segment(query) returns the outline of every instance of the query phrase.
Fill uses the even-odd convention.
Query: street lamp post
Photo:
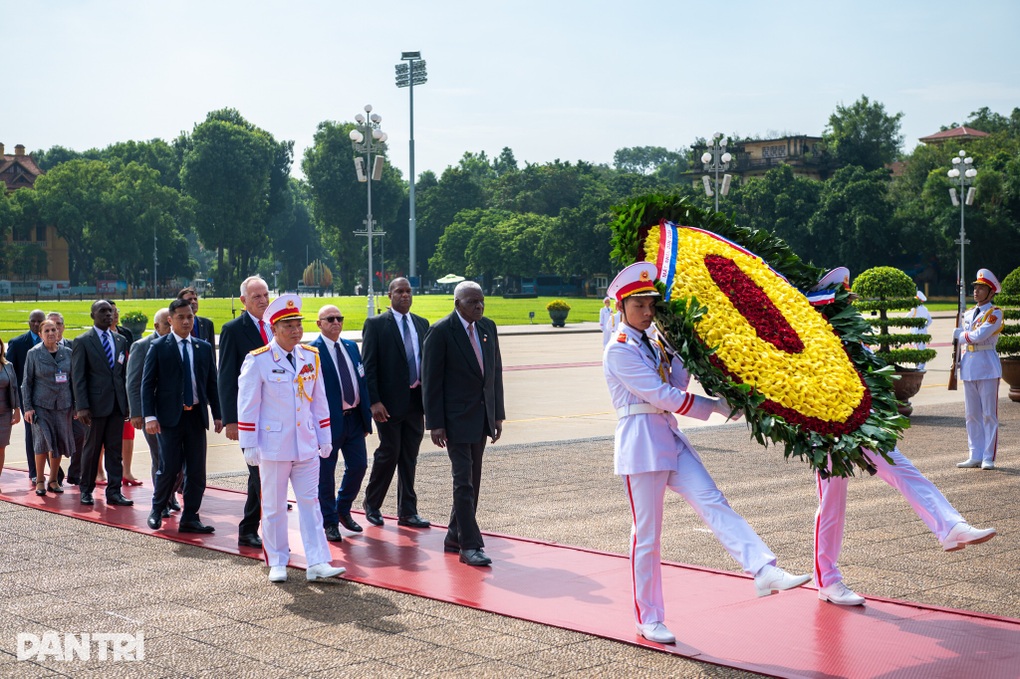
[[[701,157],[704,171],[714,172],[714,192],[712,186],[712,181],[708,175],[702,176],[706,195],[710,197],[715,196],[715,211],[719,212],[719,196],[728,194],[731,178],[730,174],[724,174],[721,186],[719,173],[727,170],[732,159],[731,155],[726,149],[728,141],[721,133],[716,133],[713,137],[712,144]]]
[[[396,84],[398,88],[409,87],[410,113],[409,170],[409,276],[413,282],[416,277],[416,223],[415,200],[415,174],[414,163],[415,157],[414,134],[414,102],[413,93],[415,85],[424,85],[427,81],[426,62],[421,59],[420,52],[402,52],[401,60],[408,63],[396,65]]]
[[[961,314],[966,308],[966,277],[964,259],[965,245],[969,243],[965,233],[965,205],[973,205],[975,189],[972,185],[977,174],[977,170],[973,166],[973,158],[966,156],[965,150],[960,150],[957,156],[952,159],[953,168],[949,170],[947,174],[951,183],[956,185],[949,190],[953,206],[960,205],[960,230],[959,237],[955,242],[960,245],[959,268],[959,310]],[[959,198],[957,194],[957,187],[959,187]],[[965,194],[966,187],[970,187]]]
[[[355,152],[364,156],[357,155],[354,160],[358,181],[367,183],[367,217],[365,221],[366,229],[354,233],[366,236],[368,240],[368,291],[367,312],[369,317],[375,316],[373,252],[373,236],[384,236],[385,232],[373,231],[374,223],[372,212],[372,180],[381,180],[384,163],[384,157],[377,152],[373,163],[373,141],[382,145],[388,137],[380,128],[381,116],[372,112],[372,105],[365,105],[364,110],[367,115],[358,114],[354,117],[357,125],[349,134]]]

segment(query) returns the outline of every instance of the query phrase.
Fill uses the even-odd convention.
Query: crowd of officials
[[[72,341],[63,339],[63,319],[59,313],[30,312],[28,332],[10,340],[0,371],[0,466],[14,426],[24,419],[29,476],[37,495],[63,494],[67,485],[78,485],[80,504],[94,505],[96,488],[104,486],[107,506],[133,506],[122,487],[144,484],[130,472],[135,430],[143,433],[151,455],[152,506],[146,524],[156,531],[177,511],[176,530],[204,535],[216,531],[199,516],[206,483],[206,432],[211,428],[238,443],[248,467],[247,499],[238,526],[238,543],[243,548],[264,549],[273,583],[286,580],[288,484],[293,487],[311,580],[332,577],[344,571],[330,564],[327,543],[364,530],[350,514],[368,471],[366,438],[376,426],[380,440],[361,506],[370,525],[384,525],[381,508],[395,476],[399,526],[428,529],[430,522],[419,515],[414,487],[417,458],[426,427],[435,445],[447,449],[452,462],[453,499],[445,547],[473,567],[490,565],[475,517],[485,441],[499,439],[504,418],[502,366],[495,323],[484,317],[484,294],[475,282],[458,285],[452,314],[433,325],[410,311],[414,295],[406,278],[395,279],[389,286],[390,309],[365,323],[362,346],[340,337],[345,317],[335,305],[324,305],[317,313],[318,338],[304,345],[302,299],[284,294],[271,302],[267,282],[253,275],[240,284],[241,314],[221,327],[217,343],[214,322],[198,315],[200,295],[189,286],[153,318],[153,333],[137,340],[120,324],[114,301],[96,300],[90,310],[93,325]],[[338,489],[335,470],[342,457],[343,471]],[[68,460],[66,477],[60,462]]]

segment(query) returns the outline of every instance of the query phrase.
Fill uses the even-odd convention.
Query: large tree
[[[834,155],[840,165],[858,165],[867,170],[877,169],[895,160],[903,141],[900,131],[900,122],[903,116],[902,112],[891,115],[887,114],[883,104],[871,101],[863,94],[860,99],[849,106],[837,105],[835,112],[830,116],[828,126],[823,136],[828,151]]]
[[[814,246],[812,260],[817,265],[825,267],[847,266],[854,274],[876,265],[888,264],[904,253],[898,232],[893,222],[893,207],[888,198],[889,174],[886,170],[867,171],[862,167],[853,165],[839,169],[822,189],[818,208],[808,222]]]
[[[735,187],[727,202],[732,208],[737,221],[740,225],[769,231],[785,240],[801,257],[810,258],[814,251],[807,224],[818,207],[823,183],[793,173],[792,168],[785,164],[768,171],[762,176]]]

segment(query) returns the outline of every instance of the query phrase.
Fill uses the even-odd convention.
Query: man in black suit
[[[352,505],[360,490],[367,468],[367,451],[365,439],[371,432],[371,414],[363,365],[356,343],[339,337],[343,327],[343,316],[335,305],[325,305],[318,312],[317,325],[322,333],[310,344],[318,350],[331,425],[331,455],[320,459],[318,493],[324,531],[328,541],[337,542],[342,541],[339,525],[353,532],[361,532],[362,528],[351,516]],[[335,492],[335,472],[339,453],[343,454],[344,472],[339,491]]]
[[[272,337],[272,330],[263,323],[262,317],[269,304],[268,286],[260,276],[256,275],[246,279],[240,285],[240,300],[245,309],[240,316],[224,324],[221,330],[219,341],[219,363],[218,384],[219,396],[227,439],[238,441],[238,380],[244,360],[250,351],[266,345]],[[258,534],[261,514],[260,490],[261,484],[258,466],[248,465],[249,474],[244,514],[239,526],[239,545],[261,549],[262,542]]]
[[[152,509],[147,521],[149,527],[155,530],[161,528],[162,514],[174,492],[177,477],[183,466],[185,474],[183,511],[177,531],[206,534],[214,532],[214,527],[200,523],[199,512],[206,484],[206,431],[209,425],[209,408],[212,412],[216,433],[222,431],[216,374],[211,343],[191,337],[194,315],[189,301],[177,298],[169,305],[171,333],[153,341],[145,357],[141,389],[141,397],[146,433],[158,436],[161,459],[152,501]]]
[[[446,551],[460,552],[460,561],[472,566],[488,566],[492,560],[483,551],[484,542],[475,517],[479,494],[482,461],[487,435],[494,442],[500,438],[505,417],[501,358],[495,324],[484,316],[484,296],[479,284],[465,280],[455,288],[455,311],[432,326],[424,342],[422,364],[425,422],[435,445],[446,448],[451,461],[454,486],[453,508],[444,544]]]
[[[113,308],[106,300],[98,300],[92,304],[91,313],[94,326],[75,339],[72,345],[71,378],[77,416],[83,424],[90,427],[82,457],[82,474],[80,479],[81,503],[87,505],[95,504],[92,495],[98,470],[100,452],[105,449],[105,463],[108,484],[106,490],[107,504],[127,506],[134,504],[121,493],[122,475],[122,439],[124,422],[129,412],[125,384],[126,339],[112,330]]]
[[[36,309],[31,312],[28,319],[29,331],[10,340],[6,350],[6,358],[14,367],[18,382],[19,394],[23,379],[24,369],[27,354],[30,349],[42,340],[39,333],[41,325],[46,318],[45,314],[42,310]],[[32,430],[31,426],[26,420],[24,424],[25,430],[26,451],[29,475],[32,483],[36,484],[36,472]]]
[[[367,520],[374,525],[383,525],[383,519],[380,511],[395,471],[398,475],[397,484],[398,525],[426,528],[431,523],[418,515],[417,498],[414,487],[417,458],[424,431],[424,416],[421,385],[421,365],[422,343],[429,326],[428,320],[409,312],[412,302],[412,289],[407,278],[396,278],[389,284],[390,309],[378,316],[368,318],[363,325],[362,349],[372,415],[378,426],[379,442],[365,494],[364,507]]]
[[[191,287],[186,287],[179,292],[177,298],[182,299],[189,302],[195,315],[195,320],[191,333],[192,337],[205,340],[215,347],[215,341],[214,326],[213,322],[210,318],[198,316],[199,302],[199,296],[197,291]]]

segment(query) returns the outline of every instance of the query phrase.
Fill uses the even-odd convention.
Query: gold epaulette
[[[300,346],[305,349],[311,352],[318,354],[318,348],[312,345],[302,343]]]
[[[627,339],[627,337],[626,333],[622,332],[618,334],[617,341],[619,343],[626,343]]]
[[[262,354],[270,349],[269,344],[264,346],[260,347],[249,352],[251,355],[256,356]]]

